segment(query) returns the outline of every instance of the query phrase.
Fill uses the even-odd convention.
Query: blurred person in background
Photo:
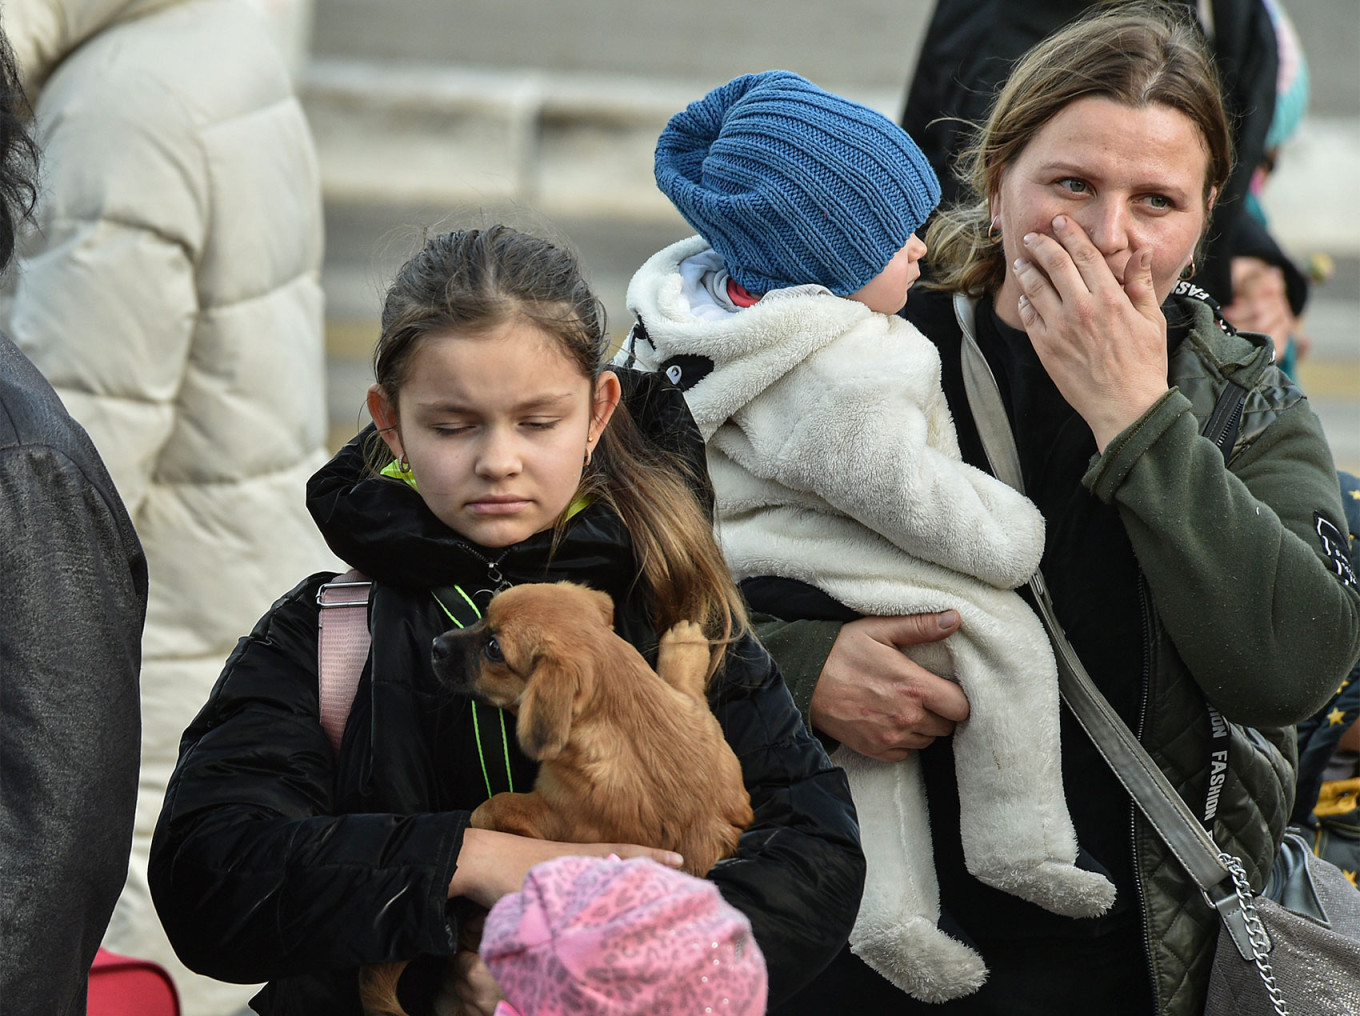
[[[1252,171],[1245,200],[1245,213],[1263,228],[1268,228],[1268,219],[1261,199],[1265,186],[1282,155],[1282,149],[1296,133],[1306,114],[1310,94],[1308,66],[1296,29],[1283,6],[1275,0],[1262,0],[1274,30],[1278,60],[1274,106],[1259,161]],[[1298,363],[1310,346],[1297,317],[1280,317],[1281,296],[1287,293],[1289,282],[1283,268],[1258,258],[1235,258],[1232,266],[1234,291],[1241,295],[1224,313],[1240,327],[1270,334],[1276,345],[1277,363],[1286,373],[1295,378]],[[1308,266],[1310,280],[1320,282],[1328,277],[1327,258],[1314,256]]]
[[[42,199],[16,250],[17,271],[0,308],[0,323],[48,378],[102,455],[145,546],[151,582],[141,672],[143,731],[141,781],[130,871],[104,944],[116,952],[157,960],[172,971],[187,1012],[201,1016],[238,1013],[254,990],[193,976],[176,960],[154,912],[146,885],[147,850],[182,733],[202,704],[238,637],[295,577],[333,564],[303,505],[304,481],[326,460],[322,293],[322,208],[315,148],[281,55],[261,14],[244,0],[8,0],[3,11],[46,162]]]
[[[1302,828],[1315,853],[1337,865],[1352,883],[1360,887],[1360,661],[1357,662],[1333,696],[1314,716],[1298,724],[1299,767],[1298,788],[1291,821]],[[1360,478],[1342,471],[1339,477],[1348,530],[1349,554],[1352,570],[1360,573]]]
[[[146,562],[129,517],[88,436],[63,408],[52,388],[9,338],[0,333],[0,598],[0,976],[0,1003],[6,1012],[84,1016],[87,974],[125,878],[137,793],[140,641],[147,600]],[[27,110],[10,47],[0,35],[0,269],[10,262],[16,225],[33,210],[38,152],[24,122]]]

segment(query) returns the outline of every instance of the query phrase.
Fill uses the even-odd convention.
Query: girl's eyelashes
[[[443,423],[445,424],[432,424],[431,429],[442,436],[456,436],[468,434],[478,429],[479,425],[474,423],[458,424]],[[556,427],[561,421],[556,418],[551,419],[535,419],[520,421],[519,426],[532,431],[547,431]]]

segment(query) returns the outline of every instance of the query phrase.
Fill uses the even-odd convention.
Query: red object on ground
[[[151,961],[122,956],[100,948],[90,971],[88,990],[87,1016],[180,1016],[179,999],[170,974],[161,966]]]

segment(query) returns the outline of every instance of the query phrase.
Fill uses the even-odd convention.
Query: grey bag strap
[[[1133,800],[1217,912],[1245,960],[1256,957],[1231,867],[1241,863],[1221,852],[1159,767],[1094,684],[1059,624],[1041,572],[1036,572],[1029,582],[1041,618],[1050,635],[1057,660],[1062,698]],[[974,302],[957,294],[953,303],[963,339],[962,352],[963,375],[970,408],[994,475],[1023,493],[1024,489],[1016,446],[995,379],[974,337]]]

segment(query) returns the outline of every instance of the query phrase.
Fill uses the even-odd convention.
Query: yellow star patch
[[[1328,714],[1329,725],[1338,725],[1344,722],[1346,717],[1346,713],[1340,709],[1335,709]]]
[[[1354,886],[1360,889],[1360,884],[1357,883],[1357,872],[1343,869],[1343,873],[1349,882]]]

